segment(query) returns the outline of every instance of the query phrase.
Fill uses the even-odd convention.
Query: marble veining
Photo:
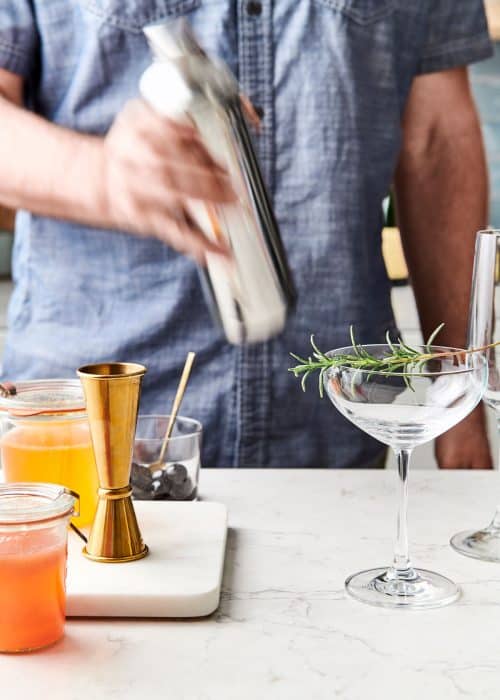
[[[229,529],[221,603],[216,614],[201,620],[69,620],[65,639],[51,649],[28,656],[0,656],[1,697],[22,700],[48,696],[53,700],[78,700],[166,698],[170,700],[320,700],[334,698],[377,700],[443,700],[465,698],[498,700],[500,692],[500,566],[461,557],[446,544],[454,531],[486,524],[500,496],[500,476],[496,473],[415,471],[410,480],[410,540],[415,564],[440,571],[459,582],[464,592],[457,604],[444,609],[416,612],[369,608],[344,597],[343,581],[352,571],[390,563],[395,524],[397,479],[393,472],[294,470],[221,470],[203,472],[201,484],[204,499],[225,502],[229,508]]]

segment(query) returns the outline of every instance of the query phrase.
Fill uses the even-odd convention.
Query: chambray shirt
[[[212,324],[194,264],[161,243],[117,232],[105,232],[21,212],[17,217],[14,262],[15,289],[9,312],[9,329],[3,364],[4,376],[12,379],[69,376],[83,363],[112,359],[143,362],[148,367],[141,404],[141,412],[167,412],[187,350],[197,350],[197,364],[181,410],[204,423],[205,466],[355,467],[372,465],[383,447],[343,419],[326,399],[320,401],[314,381],[305,395],[287,369],[291,362],[287,352],[307,353],[311,331],[323,349],[348,345],[348,324],[354,324],[360,342],[378,342],[393,324],[389,287],[381,255],[382,201],[389,189],[401,141],[401,117],[412,81],[417,75],[462,66],[491,55],[482,0],[0,0],[0,66],[26,78],[26,106],[53,122],[84,133],[105,134],[125,101],[138,95],[138,80],[151,58],[141,28],[148,23],[186,15],[205,48],[226,61],[263,117],[256,145],[298,289],[299,303],[283,334],[269,342],[247,347],[230,347]]]

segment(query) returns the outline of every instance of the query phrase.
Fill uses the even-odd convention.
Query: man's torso
[[[223,466],[362,466],[375,461],[382,447],[353,428],[310,388],[304,396],[287,370],[290,350],[306,355],[311,331],[324,349],[347,344],[349,323],[355,325],[360,342],[378,342],[393,324],[389,289],[381,254],[382,200],[388,191],[399,148],[402,111],[428,35],[431,0],[411,4],[405,0],[285,0],[255,2],[209,0],[34,0],[39,41],[37,60],[27,89],[32,108],[56,123],[87,133],[104,134],[126,100],[136,96],[139,77],[151,59],[141,27],[148,23],[185,15],[206,50],[225,60],[262,116],[262,128],[254,140],[270,192],[300,299],[284,333],[268,343],[242,348],[228,347],[210,319],[194,264],[156,241],[91,230],[22,213],[18,218],[15,261],[16,289],[10,312],[10,330],[3,372],[11,378],[71,375],[79,364],[107,359],[143,361],[148,367],[141,412],[167,412],[186,351],[198,351],[197,365],[182,411],[204,422],[206,435],[205,464]]]

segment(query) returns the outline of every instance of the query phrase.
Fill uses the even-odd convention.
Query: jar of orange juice
[[[0,456],[5,482],[45,482],[61,484],[80,495],[80,515],[73,520],[77,526],[91,525],[97,502],[98,479],[85,408],[83,392],[79,380],[35,380],[16,383],[9,395],[0,397]]]
[[[60,640],[64,632],[66,595],[65,590],[68,522],[74,510],[75,498],[66,488],[51,484],[19,483],[0,485],[0,652],[23,652],[41,648]]]

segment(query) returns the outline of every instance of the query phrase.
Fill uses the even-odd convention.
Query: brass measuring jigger
[[[86,401],[86,408],[99,480],[98,502],[92,528],[83,554],[93,561],[109,563],[131,561],[144,557],[149,550],[142,540],[131,497],[130,474],[142,378],[147,369],[141,364],[115,362],[94,364],[81,367],[77,372],[82,384]]]

